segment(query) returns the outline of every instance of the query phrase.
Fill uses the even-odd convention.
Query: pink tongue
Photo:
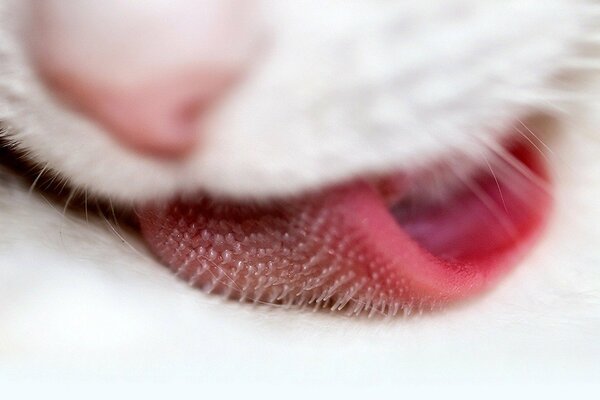
[[[201,198],[195,203],[175,202],[166,206],[144,208],[140,213],[142,233],[155,254],[179,276],[195,286],[241,300],[343,310],[350,314],[362,313],[391,315],[438,308],[452,301],[476,294],[489,287],[518,262],[547,218],[551,200],[547,192],[545,167],[533,149],[520,145],[511,150],[515,162],[511,168],[507,164],[496,173],[483,174],[468,185],[468,189],[457,193],[442,205],[403,207],[399,204],[388,207],[380,194],[370,185],[360,182],[332,189],[320,194],[268,206],[243,206]]]

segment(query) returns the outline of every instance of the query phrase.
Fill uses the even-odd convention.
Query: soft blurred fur
[[[550,78],[580,59],[583,45],[592,34],[593,0],[548,0],[540,8],[538,0],[452,0],[429,0],[421,2],[370,1],[258,0],[263,29],[260,52],[246,77],[203,121],[202,146],[185,159],[175,162],[145,157],[125,149],[89,119],[58,101],[37,77],[26,40],[27,24],[36,1],[3,0],[0,4],[0,119],[5,121],[5,136],[47,169],[55,171],[75,186],[123,202],[153,200],[204,188],[215,194],[246,198],[288,194],[362,174],[386,172],[394,168],[412,168],[431,161],[450,149],[477,156],[483,150],[479,138],[496,137],[506,132],[517,119],[547,108],[563,81]],[[161,13],[143,12],[155,8],[171,18],[184,15],[194,1],[180,0],[173,7],[168,0],[121,5],[117,0],[102,2],[103,18],[93,18],[98,9],[95,1],[85,0],[73,9],[75,23],[65,28],[65,35],[76,35],[78,27],[85,34],[80,46],[87,48],[95,36],[89,33],[104,28],[106,37],[100,43],[135,42],[151,53],[154,42],[146,43],[144,35],[119,36],[122,12],[139,25],[144,23],[162,33]],[[103,45],[96,57],[106,56],[100,65],[88,72],[91,76],[112,77],[135,74],[126,66],[116,67],[110,60],[110,46]],[[170,51],[174,46],[160,46],[160,36],[154,53],[157,63],[164,58],[185,56]],[[64,14],[68,11],[64,2],[46,0]],[[137,74],[152,73],[152,63]]]
[[[599,374],[600,294],[600,227],[600,136],[597,132],[600,113],[593,74],[576,68],[568,74],[586,82],[577,89],[551,86],[546,81],[533,84],[507,102],[487,104],[495,111],[491,121],[504,120],[541,109],[552,118],[527,126],[548,133],[542,138],[556,177],[557,206],[549,228],[537,250],[492,293],[441,313],[387,321],[371,321],[234,304],[189,289],[156,262],[126,227],[118,226],[109,214],[65,212],[62,205],[29,188],[31,183],[8,169],[1,171],[0,200],[0,358],[26,363],[41,359],[59,366],[74,365],[96,370],[149,370],[171,374],[182,373],[219,381],[249,379],[285,382],[301,374],[307,380],[386,381],[392,383],[411,378],[498,377],[553,380],[594,377]],[[265,192],[283,193],[380,166],[370,163],[371,155],[351,167],[327,175],[318,161],[288,186],[277,175],[296,160],[288,158],[290,145],[301,154],[294,136],[259,136],[252,151],[236,151],[234,137],[247,145],[242,136],[226,136],[223,145],[231,164],[221,167],[206,160],[200,176],[169,183],[175,173],[121,150],[84,121],[44,94],[41,85],[32,79],[26,63],[9,58],[21,49],[7,49],[13,41],[0,41],[0,115],[11,141],[40,165],[59,172],[57,180],[67,179],[76,186],[125,201],[148,197],[154,188],[159,196],[201,185],[220,193],[235,191],[248,196],[247,180],[237,168],[270,156],[276,169],[266,173],[273,183]],[[558,22],[574,7],[592,2],[558,1],[523,1],[488,2],[491,11],[501,2],[530,14],[512,15],[516,23],[534,19],[551,5],[565,13],[547,14]],[[428,131],[436,121],[443,123],[452,113],[454,101],[423,107],[415,124]],[[286,102],[257,90],[252,93],[260,101],[271,127],[284,130],[286,121],[277,121]],[[517,90],[519,77],[546,73],[526,57],[523,62],[507,65],[506,88]],[[458,114],[482,129],[487,115],[475,110],[479,105],[462,96]],[[554,32],[552,24],[540,37],[509,37],[507,46],[544,46],[538,41]],[[486,21],[463,27],[468,38],[477,38],[496,16],[492,11]],[[432,93],[440,93],[445,87],[462,94],[463,81],[440,81]],[[168,187],[152,187],[141,179],[132,181],[131,176],[141,170]],[[444,35],[445,14],[440,14],[428,33]],[[478,147],[472,130],[453,145]],[[483,1],[455,1],[486,13]],[[421,68],[430,67],[443,74],[447,66],[424,60]],[[12,0],[0,1],[0,18],[7,16]],[[102,159],[89,166],[91,152],[103,153]],[[423,2],[423,13],[441,2]],[[427,159],[436,152],[433,145],[423,150]],[[581,67],[580,58],[560,60]],[[463,60],[465,67],[478,60],[469,55]],[[319,99],[322,93],[315,89],[309,97]],[[78,140],[72,129],[85,129]],[[449,129],[446,139],[462,131]],[[422,156],[416,144],[411,155]],[[406,142],[415,137],[414,124]],[[391,153],[383,159],[395,159],[400,155]],[[217,151],[213,163],[225,156]],[[410,165],[408,155],[400,164]],[[432,82],[424,75],[422,84]],[[85,175],[90,168],[98,174]],[[572,57],[582,57],[579,49]],[[116,179],[107,182],[108,173]],[[360,160],[361,154],[349,152]]]

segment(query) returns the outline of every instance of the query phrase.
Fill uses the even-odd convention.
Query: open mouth
[[[548,217],[551,203],[550,185],[543,155],[534,144],[515,134],[496,156],[500,162],[487,163],[433,201],[411,189],[420,185],[409,176],[396,175],[384,180],[396,184],[377,184],[361,180],[288,201],[253,205],[217,201],[201,195],[194,201],[177,200],[167,205],[151,205],[138,211],[143,236],[156,256],[180,277],[196,287],[244,301],[335,310],[350,314],[385,315],[408,314],[441,308],[449,303],[472,297],[492,287],[512,268],[516,266],[533,243]]]

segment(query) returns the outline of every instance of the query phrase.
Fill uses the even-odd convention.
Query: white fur
[[[36,195],[27,195],[27,186],[7,175],[0,189],[0,218],[5,228],[0,233],[0,358],[12,368],[5,372],[12,377],[32,373],[46,376],[51,369],[56,376],[92,377],[121,375],[133,377],[148,376],[168,380],[178,376],[187,381],[231,385],[235,382],[257,382],[283,384],[301,382],[389,383],[393,385],[415,380],[425,383],[440,380],[454,382],[458,379],[483,384],[501,381],[550,384],[591,381],[599,374],[600,345],[597,339],[600,332],[600,255],[597,248],[600,239],[598,199],[600,195],[600,142],[596,133],[597,121],[578,119],[565,125],[561,142],[551,144],[559,171],[557,212],[550,231],[535,253],[493,292],[460,307],[414,319],[377,322],[344,318],[336,315],[304,313],[229,303],[186,287],[165,268],[152,260],[133,237],[124,236],[134,249],[115,235],[105,222],[94,217],[89,222],[67,214]]]
[[[500,379],[550,382],[592,379],[600,375],[600,285],[599,218],[600,174],[597,106],[586,104],[562,123],[551,157],[557,173],[558,209],[549,231],[535,253],[492,293],[446,312],[405,320],[374,322],[226,303],[188,288],[152,259],[136,239],[94,216],[89,221],[67,214],[35,193],[28,194],[26,185],[6,171],[0,174],[0,358],[13,368],[5,372],[12,377],[31,373],[35,361],[43,361],[42,366],[86,375],[122,373],[160,376],[181,374],[189,379],[222,382],[227,389],[234,381],[293,382],[401,383],[409,380],[466,379],[484,382]],[[551,89],[546,79],[567,59],[577,39],[568,37],[577,30],[578,1],[499,1],[351,2],[331,1],[319,8],[320,24],[313,13],[316,2],[285,3],[289,9],[272,6],[285,33],[281,51],[218,114],[236,116],[241,119],[216,123],[223,135],[214,135],[209,150],[183,165],[166,165],[138,157],[120,148],[95,127],[55,102],[34,78],[13,35],[10,0],[2,0],[0,6],[0,117],[10,125],[9,134],[39,162],[64,174],[76,184],[122,200],[140,199],[203,187],[233,195],[283,193],[360,172],[413,164],[414,157],[427,159],[447,146],[477,151],[473,139],[486,127],[503,127],[529,109],[517,107],[523,103],[542,108],[545,89]],[[354,84],[385,63],[339,74],[341,59],[305,60],[303,49],[330,55],[333,43],[355,31],[358,21],[349,4],[365,7],[355,10],[372,29],[385,17],[407,16],[402,43],[388,43],[403,54],[392,71],[381,71],[384,86],[369,99],[402,102],[405,111],[396,123],[385,113],[376,117],[352,113],[359,96]],[[369,60],[378,60],[389,48],[378,48],[381,32],[362,31],[353,52],[370,51]],[[306,110],[318,102],[343,95],[352,101],[334,109],[317,116]],[[372,127],[378,122],[398,125],[400,132],[384,129],[377,137],[361,136],[356,123]],[[470,23],[452,27],[451,5],[474,12]],[[347,31],[329,22],[339,13],[349,12]],[[386,88],[393,76],[406,84],[401,96]],[[311,30],[321,38],[300,38],[295,30]],[[380,14],[368,4],[400,9]],[[463,55],[454,60],[443,55],[448,47]],[[495,37],[501,45],[486,53]],[[486,72],[486,63],[504,68]],[[410,47],[431,42],[425,49]],[[296,119],[285,119],[301,109]],[[415,75],[402,75],[413,67]]]
[[[545,89],[551,89],[549,80],[577,50],[576,44],[584,36],[590,4],[587,0],[547,0],[541,8],[538,0],[431,0],[415,2],[375,1],[264,0],[259,2],[267,34],[266,51],[247,79],[203,122],[206,130],[201,148],[181,162],[161,161],[137,155],[115,144],[113,137],[57,102],[36,77],[26,52],[20,21],[27,19],[17,0],[4,0],[0,5],[0,117],[10,128],[6,134],[40,163],[70,179],[74,185],[123,201],[155,199],[204,188],[215,193],[242,197],[286,194],[362,174],[415,165],[451,148],[480,152],[472,138],[503,133],[516,119],[535,109],[547,107],[546,99],[538,96]],[[106,34],[111,35],[111,26],[106,26]]]

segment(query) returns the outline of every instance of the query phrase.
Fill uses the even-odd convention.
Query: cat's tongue
[[[263,206],[240,205],[214,201],[203,196],[192,203],[178,201],[168,205],[147,207],[139,212],[143,235],[156,255],[179,276],[196,286],[234,298],[256,302],[299,305],[345,311],[349,313],[392,314],[437,308],[449,302],[479,293],[492,285],[521,258],[546,220],[551,203],[544,165],[536,150],[519,144],[508,153],[503,164],[465,182],[465,190],[458,190],[443,202],[425,204],[406,197],[396,204],[389,204],[380,190],[364,182],[353,183],[299,199]]]

